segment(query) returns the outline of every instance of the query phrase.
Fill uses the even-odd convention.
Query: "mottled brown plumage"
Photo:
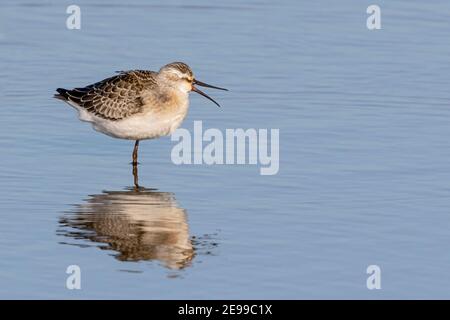
[[[193,73],[190,67],[186,64],[182,62],[174,62],[164,66],[167,67],[168,67],[176,69],[179,71],[183,74],[185,74],[192,78],[193,77]]]
[[[59,88],[57,98],[75,103],[89,112],[104,119],[113,120],[120,120],[142,111],[143,103],[141,94],[144,90],[151,89],[156,85],[155,76],[157,72],[141,70],[134,70],[130,71],[121,71],[120,74],[106,79],[83,88],[76,88],[72,90],[68,90]]]

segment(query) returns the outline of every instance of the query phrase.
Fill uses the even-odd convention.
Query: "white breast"
[[[90,113],[76,105],[70,104],[78,110],[80,120],[92,123],[93,128],[97,131],[116,138],[134,140],[138,140],[151,139],[172,134],[181,124],[188,112],[189,102],[187,96],[181,105],[172,112],[155,112],[149,107],[145,112],[131,116],[122,120],[113,121],[99,117]]]

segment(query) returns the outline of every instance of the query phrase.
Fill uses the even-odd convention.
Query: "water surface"
[[[21,1],[3,0],[0,5],[0,217],[0,298],[429,298],[449,298],[450,236],[450,123],[449,64],[450,4],[445,1],[377,1],[382,10],[382,30],[368,31],[366,23],[368,1],[226,1],[142,1],[76,2],[82,9],[82,30],[68,30],[65,26],[67,1]],[[202,120],[205,128],[280,128],[280,172],[273,176],[260,176],[257,165],[175,166],[169,156],[174,143],[167,138],[141,143],[139,177],[146,190],[134,192],[130,161],[132,143],[103,136],[77,120],[74,110],[52,97],[55,88],[85,85],[110,76],[115,70],[154,69],[177,59],[189,63],[201,81],[229,88],[231,92],[207,91],[224,106],[220,109],[201,97],[192,95],[190,112],[182,127],[192,130],[194,120]],[[370,291],[366,288],[366,268],[374,263],[382,269],[382,290]],[[82,290],[66,290],[66,267],[75,264],[82,269]]]

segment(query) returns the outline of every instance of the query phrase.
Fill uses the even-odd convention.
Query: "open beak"
[[[192,90],[193,91],[201,95],[215,103],[219,108],[220,106],[215,100],[210,97],[205,93],[200,90],[193,85],[196,85],[211,88],[228,91],[227,89],[214,86],[210,85],[194,79],[193,81]]]

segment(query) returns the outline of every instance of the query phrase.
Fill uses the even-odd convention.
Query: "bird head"
[[[205,97],[213,102],[220,107],[220,106],[216,101],[200,90],[195,86],[200,86],[222,90],[228,91],[227,89],[214,86],[208,84],[200,81],[195,78],[193,73],[190,67],[186,64],[182,62],[174,62],[164,66],[159,70],[158,75],[158,79],[164,82],[168,85],[176,88],[183,92],[189,93],[187,92],[193,91]]]

